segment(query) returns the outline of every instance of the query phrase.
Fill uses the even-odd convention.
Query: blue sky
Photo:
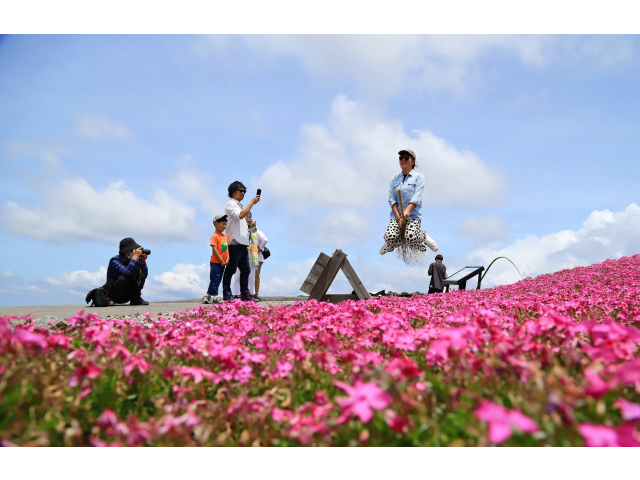
[[[530,276],[640,252],[639,164],[637,134],[640,117],[640,44],[637,36],[383,36],[338,36],[24,35],[0,37],[0,240],[0,305],[81,303],[87,290],[104,283],[106,265],[122,237],[131,236],[150,250],[150,277],[142,295],[149,300],[201,297],[206,290],[212,217],[224,208],[227,184],[240,179],[251,189],[263,188],[263,201],[253,209],[259,228],[268,236],[272,256],[263,266],[262,294],[296,294],[318,253],[344,249],[369,290],[427,291],[429,278],[425,268],[406,269],[393,255],[378,256],[388,215],[387,190],[390,178],[399,171],[396,152],[402,148],[414,148],[426,182],[422,226],[437,240],[449,271],[506,255]],[[486,279],[486,286],[516,282],[518,274],[507,262],[495,265]],[[351,290],[341,276],[331,290],[340,294]]]

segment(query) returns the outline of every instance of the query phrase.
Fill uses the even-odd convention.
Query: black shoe
[[[230,302],[234,300],[234,298],[233,296],[223,295],[223,301],[226,302]]]
[[[108,298],[107,301],[108,302],[108,306],[115,306],[116,304],[112,299]]]
[[[145,301],[144,299],[140,298],[141,299],[131,301],[130,304],[131,305],[149,305],[149,302]]]

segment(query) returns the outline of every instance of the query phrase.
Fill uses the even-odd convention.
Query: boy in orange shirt
[[[202,300],[203,304],[214,303],[222,304],[222,297],[218,295],[218,290],[225,268],[229,261],[228,242],[226,235],[223,234],[227,225],[227,215],[218,215],[214,217],[213,222],[216,230],[212,236],[210,242],[212,249],[212,255],[210,259],[210,282],[207,293]]]

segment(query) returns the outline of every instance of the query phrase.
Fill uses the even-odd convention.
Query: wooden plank
[[[365,300],[371,298],[369,293],[365,287],[360,280],[358,276],[350,263],[346,257],[341,267],[347,279],[354,290],[359,299]]]
[[[321,300],[322,301],[331,303],[338,304],[346,300],[352,300],[356,301],[359,300],[358,296],[354,294],[333,294],[329,295],[324,295]]]
[[[319,256],[308,275],[300,289],[302,291],[305,293],[310,294],[318,279],[331,258],[327,255],[321,252]]]
[[[346,256],[341,250],[337,249],[333,254],[327,265],[318,279],[312,290],[309,294],[309,300],[314,299],[318,301],[325,295],[336,276]]]

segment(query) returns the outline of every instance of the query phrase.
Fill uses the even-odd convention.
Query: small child
[[[446,277],[446,266],[442,263],[443,257],[440,253],[435,257],[435,261],[429,266],[428,273],[432,278],[431,279],[428,294],[437,293],[442,293],[444,289],[443,281]]]
[[[212,249],[212,255],[210,259],[210,282],[207,293],[202,300],[203,304],[214,303],[221,304],[223,300],[218,294],[218,290],[225,268],[229,261],[228,242],[226,235],[223,234],[227,225],[227,215],[218,215],[214,217],[213,223],[216,230],[212,236],[210,242]]]

